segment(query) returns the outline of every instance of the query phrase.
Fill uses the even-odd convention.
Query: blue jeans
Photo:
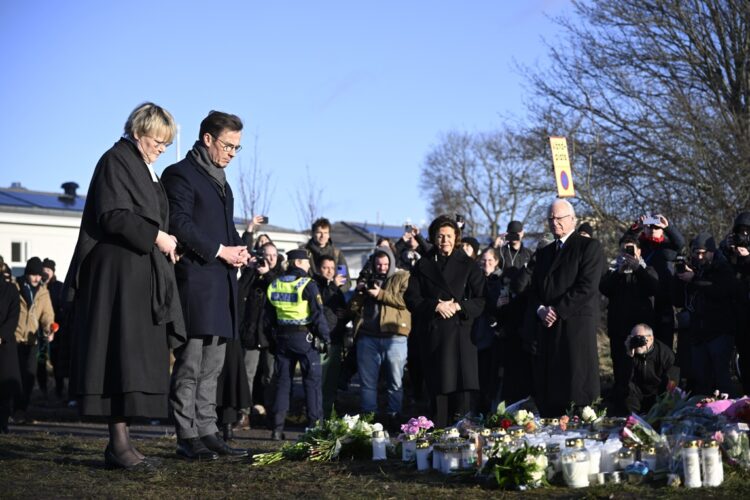
[[[377,412],[377,397],[378,381],[381,364],[385,364],[388,407],[388,414],[394,415],[401,412],[403,396],[402,378],[407,356],[407,336],[395,335],[388,337],[378,337],[366,335],[360,335],[357,346],[357,358],[359,374],[361,382],[361,408],[364,413]]]

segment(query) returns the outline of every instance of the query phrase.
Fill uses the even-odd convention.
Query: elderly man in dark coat
[[[467,256],[458,246],[461,237],[460,230],[454,220],[446,216],[440,216],[432,222],[429,229],[430,239],[435,245],[414,267],[404,299],[413,319],[412,335],[416,335],[427,385],[431,396],[432,412],[437,427],[444,427],[450,424],[457,413],[463,415],[471,410],[471,398],[479,388],[476,347],[471,341],[471,330],[474,320],[482,313],[485,303],[485,279],[475,261]]]
[[[21,391],[21,378],[15,336],[15,332],[18,321],[20,309],[20,302],[18,290],[13,284],[0,277],[0,434],[8,433],[8,422],[11,411],[12,401]]]
[[[555,239],[552,243],[538,250],[530,287],[526,322],[524,326],[524,341],[532,356],[533,395],[542,416],[560,416],[572,402],[576,406],[589,406],[600,394],[600,385],[596,333],[599,322],[599,284],[602,271],[603,256],[601,246],[597,240],[584,237],[575,232],[576,222],[574,209],[568,201],[559,199],[550,205],[548,222]]]
[[[218,433],[216,408],[217,380],[224,366],[226,341],[237,338],[237,268],[247,263],[249,255],[234,225],[233,216],[234,199],[224,171],[240,148],[242,121],[235,115],[212,111],[201,123],[199,138],[183,160],[167,168],[162,177],[170,204],[170,226],[182,245],[183,254],[175,270],[187,331],[187,339],[171,339],[175,357],[170,393],[178,439],[177,454],[190,459],[215,459],[219,455],[245,455],[248,451],[230,448]]]

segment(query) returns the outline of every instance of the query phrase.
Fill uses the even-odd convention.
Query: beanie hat
[[[44,266],[43,267],[51,269],[54,273],[56,266],[56,262],[48,258],[45,258],[42,264]]]
[[[701,249],[712,252],[716,252],[716,243],[713,237],[709,233],[705,232],[701,232],[691,241],[690,246],[691,250]]]
[[[474,256],[477,256],[479,249],[480,245],[477,239],[473,237],[464,237],[461,241],[462,244],[465,243],[469,244],[472,247]]]
[[[577,232],[580,233],[582,232],[587,234],[591,237],[593,237],[593,229],[590,223],[586,222],[583,222],[578,228]]]
[[[516,221],[514,220],[509,223],[507,227],[507,231],[505,232],[512,233],[519,233],[523,231],[523,225],[520,221]]]
[[[750,212],[745,211],[739,214],[736,218],[734,222],[733,230],[736,231],[739,226],[746,226],[750,227]]]
[[[33,257],[27,261],[24,273],[26,275],[43,275],[43,265],[41,259],[37,257]]]

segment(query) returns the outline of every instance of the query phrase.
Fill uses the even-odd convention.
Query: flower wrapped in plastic
[[[738,465],[744,468],[750,468],[750,440],[748,437],[748,426],[744,423],[732,423],[725,425],[722,434],[724,439],[721,443],[721,447],[732,464]]]
[[[372,418],[370,415],[362,417],[358,415],[352,416],[346,415],[339,419],[334,411],[329,419],[318,422],[316,426],[307,430],[299,436],[296,442],[284,444],[279,451],[253,455],[253,465],[259,466],[271,464],[283,460],[333,461],[340,457],[359,458],[369,458],[371,454],[371,438],[374,428],[370,422]],[[383,425],[375,424],[381,429]]]
[[[660,424],[662,419],[668,416],[677,410],[688,404],[689,393],[686,392],[679,388],[675,382],[670,381],[665,392],[658,396],[654,404],[644,418],[652,426],[657,428]]]
[[[607,411],[601,398],[596,398],[591,404],[581,408],[577,406],[572,401],[565,415],[569,418],[565,421],[567,426],[571,426],[571,424],[592,424],[606,416]]]
[[[663,444],[663,437],[658,433],[643,419],[637,415],[631,414],[626,420],[625,425],[620,432],[620,438],[625,446],[632,445],[637,445],[643,447],[655,447]]]

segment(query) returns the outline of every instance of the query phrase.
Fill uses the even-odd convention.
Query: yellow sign
[[[575,195],[571,167],[568,152],[566,137],[550,137],[550,145],[552,153],[553,163],[558,193],[558,197],[574,197]]]

